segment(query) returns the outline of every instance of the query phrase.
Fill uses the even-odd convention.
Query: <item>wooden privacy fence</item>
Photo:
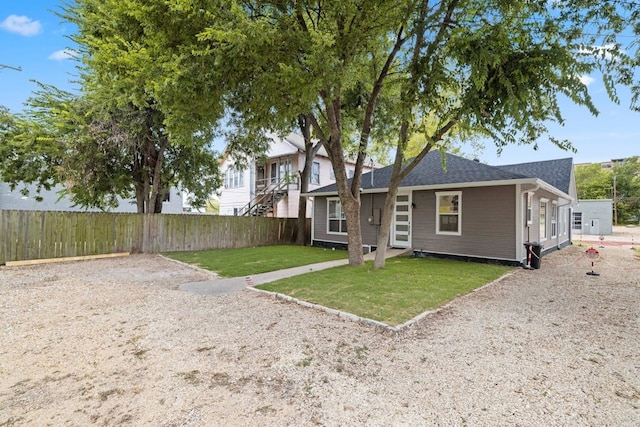
[[[146,215],[148,214],[0,210],[0,264],[13,261],[94,255],[123,252],[133,252],[156,253],[160,252],[243,247],[291,243],[295,241],[297,230],[296,219],[199,215],[164,214]]]

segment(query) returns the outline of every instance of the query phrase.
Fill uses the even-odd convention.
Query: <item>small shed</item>
[[[613,231],[613,199],[600,199],[598,200],[579,200],[577,204],[573,207],[572,222],[572,230],[573,234],[605,235],[612,235]]]

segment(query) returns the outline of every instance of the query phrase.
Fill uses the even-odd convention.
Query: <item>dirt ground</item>
[[[229,295],[194,295],[177,289],[181,283],[210,279],[212,275],[156,256],[138,255],[121,258],[0,269],[0,426],[49,426],[126,425],[175,426],[246,425],[295,426],[306,425],[579,426],[640,426],[640,262],[628,245],[602,247],[593,268],[601,276],[588,276],[592,261],[585,256],[586,246],[575,246],[544,256],[541,270],[517,269],[514,274],[457,300],[398,335],[249,290]]]

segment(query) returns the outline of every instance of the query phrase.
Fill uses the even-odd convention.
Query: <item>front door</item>
[[[596,235],[600,234],[599,225],[599,219],[592,219],[591,221],[590,234],[595,235]]]
[[[411,245],[411,193],[398,193],[396,196],[392,226],[392,239],[391,246],[399,248],[409,248]]]

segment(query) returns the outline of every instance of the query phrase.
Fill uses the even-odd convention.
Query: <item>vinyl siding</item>
[[[347,234],[331,234],[327,233],[327,218],[328,212],[327,197],[314,197],[314,214],[313,218],[314,236],[314,240],[318,240],[330,242],[334,242],[347,243]]]
[[[515,186],[500,186],[481,188],[462,188],[462,236],[436,235],[435,208],[436,204],[435,191],[415,191],[412,200],[415,205],[412,212],[412,249],[427,252],[484,258],[511,260],[517,260],[515,232],[516,198]],[[379,226],[369,224],[368,219],[372,214],[372,209],[383,209],[385,194],[363,194],[361,202],[361,223],[363,235],[363,245],[376,245]],[[316,197],[314,201],[314,240],[347,243],[347,235],[327,234],[327,197]]]
[[[413,211],[413,227],[412,246],[414,250],[437,253],[499,259],[512,260],[516,259],[515,236],[515,211],[516,195],[514,186],[497,186],[499,187],[462,188],[461,205],[461,222],[462,232],[461,236],[441,235],[436,234],[436,198],[435,191],[418,191],[413,193],[413,201],[416,206]]]
[[[386,194],[361,194],[361,225],[363,237],[363,244],[368,245],[373,245],[377,246],[377,242],[380,226],[369,222],[368,219],[373,217],[373,210],[378,209],[383,210]]]
[[[522,242],[527,242],[540,243],[543,247],[543,251],[548,251],[563,247],[570,243],[570,239],[569,230],[571,226],[570,219],[570,207],[572,206],[569,200],[557,198],[558,196],[548,191],[532,186],[521,186],[522,194],[521,203],[526,207],[526,190],[534,190],[532,201],[532,223],[527,226],[524,215],[527,215],[523,206],[522,228],[523,232]],[[541,199],[547,199],[547,211],[546,218],[547,238],[540,240],[540,203]],[[551,232],[551,211],[555,201],[557,208],[557,236],[552,237]],[[521,254],[522,259],[524,260],[525,253],[522,249]]]
[[[245,206],[251,199],[251,172],[248,168],[243,171],[243,186],[239,187],[228,188],[222,187],[220,192],[219,203],[219,215],[234,215],[234,209],[239,209]],[[234,162],[227,159],[222,164],[220,169],[223,176],[229,168],[233,168]]]
[[[361,224],[363,243],[365,245],[377,245],[377,238],[380,226],[368,222],[368,218],[373,216],[372,209],[383,209],[386,194],[363,194],[361,197]],[[314,217],[313,221],[314,233],[314,240],[332,242],[347,243],[347,234],[333,234],[327,233],[327,197],[314,197]]]

